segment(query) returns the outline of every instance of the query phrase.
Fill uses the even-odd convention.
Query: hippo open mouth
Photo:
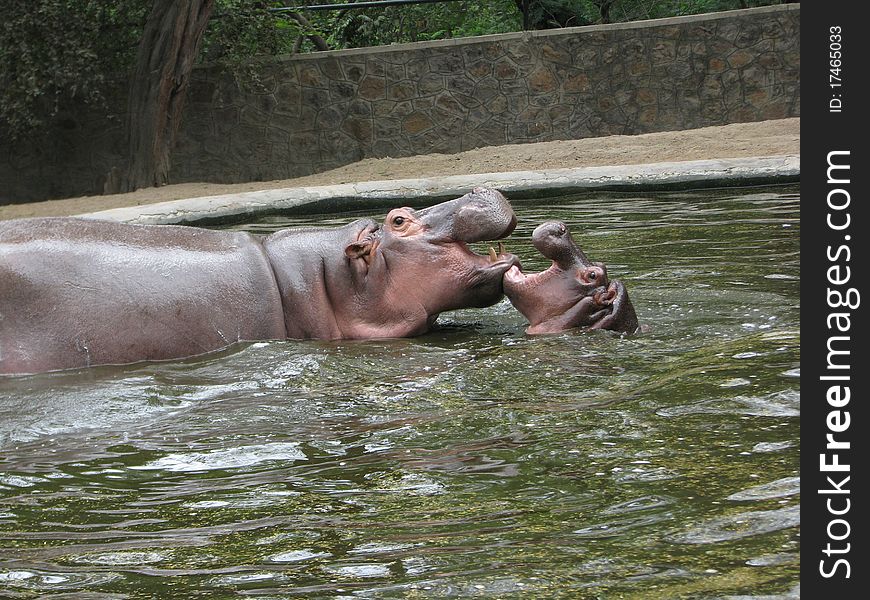
[[[554,221],[541,224],[533,233],[533,244],[544,256],[553,260],[552,265],[543,272],[527,274],[517,264],[505,272],[503,283],[504,291],[512,303],[529,321],[528,334],[551,333],[577,327],[633,333],[638,327],[637,318],[624,284],[619,280],[609,281],[605,264],[591,261],[574,241],[564,223]]]
[[[478,270],[482,273],[493,273],[497,272],[502,279],[506,271],[514,267],[518,267],[520,264],[519,258],[515,255],[505,251],[505,244],[499,240],[496,247],[494,240],[487,243],[487,252],[483,254],[476,252],[467,244],[463,242],[454,242],[459,250],[464,253],[467,260]],[[507,237],[508,233],[500,237]]]

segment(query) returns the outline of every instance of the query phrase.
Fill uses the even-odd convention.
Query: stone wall
[[[484,146],[672,130],[800,115],[799,72],[799,5],[788,5],[633,23],[510,34],[283,57],[257,66],[255,80],[238,80],[216,67],[200,67],[194,74],[173,163],[172,181],[232,182],[288,178],[317,172],[369,157],[396,157],[435,152],[452,153]],[[11,184],[11,197],[99,192],[106,173],[116,162],[121,140],[120,116],[108,126],[104,116],[69,120],[53,147],[0,156],[0,202]]]

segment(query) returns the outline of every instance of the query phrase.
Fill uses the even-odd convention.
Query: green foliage
[[[490,0],[486,2],[470,1],[384,7],[380,8],[303,13],[334,49],[362,47],[509,32],[521,29],[521,18],[513,0]],[[302,49],[311,49],[310,44],[305,44]]]
[[[0,28],[0,129],[3,135],[16,139],[39,130],[69,102],[81,102],[100,106],[106,103],[105,89],[114,75],[124,73],[131,63],[149,4],[148,0],[7,0]]]
[[[219,61],[236,64],[256,55],[275,55],[288,53],[292,51],[295,38],[301,33],[299,25],[290,19],[269,13],[266,9],[284,5],[280,2],[261,0],[216,0],[213,15],[205,34],[199,60],[208,62]]]
[[[216,0],[212,17],[204,35],[198,59],[199,63],[217,63],[228,69],[239,82],[254,89],[260,87],[259,71],[250,59],[254,57],[293,53],[295,41],[305,34],[304,28],[291,19],[268,12],[268,8],[282,6],[281,2],[258,0]]]
[[[273,16],[274,28],[293,39],[276,44],[270,36],[263,36],[268,41],[259,48],[266,54],[285,52],[292,47],[297,51],[314,51],[316,47],[304,38],[307,33],[314,33],[326,40],[332,49],[352,48],[519,31],[522,27],[521,0],[466,1],[347,10],[299,12],[311,23],[309,32],[288,20]],[[607,22],[620,22],[735,9],[781,3],[781,0],[529,0],[530,29],[578,26]],[[301,7],[314,1],[295,0],[286,2],[254,3]],[[267,18],[260,26],[269,29]],[[327,3],[331,0],[316,0],[318,4]]]
[[[608,22],[626,22],[640,20],[732,10],[744,8],[781,4],[782,0],[627,0],[579,0],[581,14],[591,23],[602,23],[602,7],[607,5],[609,17]]]
[[[148,0],[6,0],[0,30],[0,135],[20,138],[41,130],[67,105],[79,103],[105,107],[108,83],[124,78],[135,57],[136,49],[152,1]],[[199,61],[220,62],[240,73],[251,57],[315,50],[314,36],[321,38],[333,49],[361,47],[519,31],[522,27],[521,0],[467,0],[455,2],[319,12],[300,12],[302,22],[284,13],[269,13],[268,7],[303,6],[306,1],[244,0],[217,0],[203,43]],[[781,3],[775,0],[530,0],[531,28],[548,28],[665,17]]]

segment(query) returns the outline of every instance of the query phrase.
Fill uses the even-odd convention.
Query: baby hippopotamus
[[[549,268],[539,273],[526,274],[516,265],[505,272],[503,280],[504,291],[511,303],[531,322],[526,332],[530,334],[554,333],[572,328],[606,329],[633,334],[638,328],[638,321],[624,285],[619,280],[609,281],[604,263],[593,263],[576,244],[565,224],[556,220],[541,224],[534,230],[532,238],[535,248],[554,263]]]

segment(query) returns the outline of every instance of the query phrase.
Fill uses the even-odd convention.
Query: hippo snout
[[[462,197],[420,211],[419,215],[434,233],[445,238],[468,243],[505,238],[512,233],[517,223],[517,218],[508,200],[497,190],[478,187]]]
[[[591,328],[607,329],[624,333],[633,333],[639,330],[639,324],[635,310],[630,300],[624,284],[618,280],[613,280],[602,297],[595,299],[597,303],[610,305],[611,309],[607,316]]]
[[[563,223],[559,221],[551,221],[540,224],[533,232],[533,243],[537,244],[539,243],[544,244],[550,238],[558,239],[564,237],[568,232],[567,226]]]
[[[594,266],[603,267],[600,263],[592,263],[586,255],[574,241],[567,226],[562,221],[548,221],[538,226],[533,232],[532,241],[536,249],[544,256],[552,260],[562,268],[567,269],[574,267],[590,267]]]

